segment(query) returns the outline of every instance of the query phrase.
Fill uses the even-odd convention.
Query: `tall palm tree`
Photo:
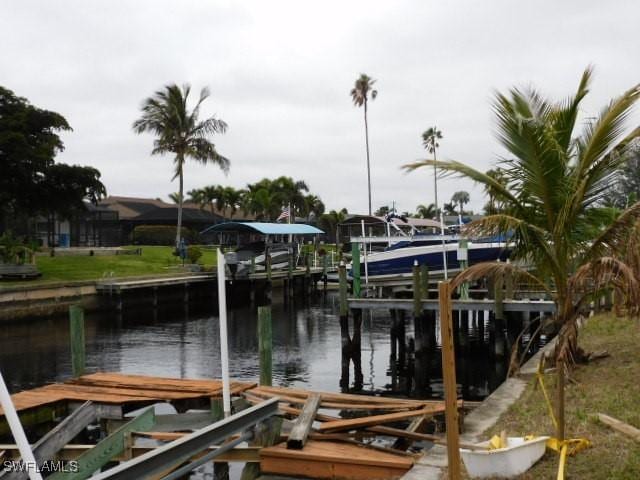
[[[180,192],[173,192],[169,194],[168,195],[169,199],[174,203],[176,204],[180,204],[182,198],[180,194]]]
[[[640,85],[636,85],[606,106],[597,117],[586,121],[581,132],[576,134],[580,104],[589,91],[592,69],[586,68],[575,94],[562,102],[551,102],[534,90],[523,91],[513,87],[508,95],[496,94],[493,107],[497,118],[499,140],[512,157],[500,161],[504,183],[463,163],[454,161],[438,162],[439,169],[467,177],[490,189],[504,206],[503,211],[471,223],[469,229],[472,234],[487,235],[508,231],[512,232],[513,257],[527,261],[535,268],[533,273],[519,272],[545,288],[557,304],[556,320],[561,328],[558,358],[564,362],[575,358],[578,353],[576,321],[593,293],[611,285],[622,290],[631,300],[638,301],[637,279],[622,260],[620,252],[626,250],[629,228],[640,219],[640,201],[621,213],[617,219],[603,229],[601,219],[610,212],[601,209],[601,201],[616,178],[627,157],[623,154],[634,139],[640,137],[640,127],[625,135],[625,122],[633,105],[640,96]],[[465,279],[489,273],[517,272],[518,268],[511,264],[472,265],[461,277]],[[436,160],[426,160],[403,166],[409,170],[434,165]]]
[[[459,214],[461,218],[463,214],[463,206],[470,202],[470,196],[468,192],[464,191],[459,191],[454,193],[451,199],[451,203],[459,205]]]
[[[368,213],[370,217],[372,213],[371,178],[370,173],[370,160],[367,112],[369,97],[370,96],[372,101],[377,97],[378,91],[372,88],[373,84],[377,81],[363,73],[355,82],[355,84],[350,93],[355,106],[364,107],[365,136],[367,164],[368,194]]]
[[[175,174],[172,180],[179,178],[179,196],[176,238],[176,247],[180,244],[184,190],[184,162],[190,158],[202,164],[212,163],[218,165],[225,173],[229,170],[230,163],[228,159],[219,154],[210,139],[213,134],[224,133],[228,125],[222,120],[212,117],[203,120],[199,119],[200,108],[202,104],[209,96],[209,91],[206,87],[201,90],[199,98],[195,106],[190,110],[188,104],[188,99],[191,88],[187,83],[181,87],[174,84],[166,86],[144,101],[141,108],[142,116],[133,123],[133,130],[137,133],[149,132],[156,135],[152,154],[165,154],[170,153],[174,155]]]
[[[436,216],[439,216],[438,196],[437,187],[437,148],[439,148],[439,140],[443,138],[441,131],[434,126],[425,131],[422,135],[423,145],[427,151],[433,155],[434,183],[434,201],[436,212]]]

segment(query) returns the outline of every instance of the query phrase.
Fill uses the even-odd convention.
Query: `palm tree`
[[[182,196],[181,198],[180,192],[173,192],[169,194],[168,195],[169,199],[174,203],[176,204],[180,204],[181,200]]]
[[[469,193],[465,191],[459,191],[454,193],[451,199],[451,203],[459,205],[459,214],[461,218],[463,214],[463,206],[468,203],[469,203],[470,199]]]
[[[223,188],[223,197],[225,201],[226,207],[230,214],[230,220],[232,220],[234,216],[241,204],[244,190],[236,188],[229,186]]]
[[[434,203],[430,203],[428,206],[423,205],[419,205],[416,209],[416,216],[419,218],[436,218],[436,207]]]
[[[575,95],[562,102],[554,103],[545,99],[536,91],[510,90],[509,95],[496,94],[494,108],[498,123],[498,139],[513,157],[500,162],[505,182],[500,182],[491,176],[457,161],[437,162],[442,170],[468,177],[494,192],[495,198],[505,205],[504,211],[484,218],[470,224],[471,233],[483,235],[507,231],[513,232],[514,258],[529,261],[535,268],[536,282],[546,288],[552,295],[558,307],[557,319],[563,329],[563,338],[573,339],[576,334],[575,322],[588,297],[575,290],[587,288],[587,280],[592,280],[598,289],[628,273],[621,262],[615,259],[617,244],[626,227],[640,218],[640,202],[626,210],[604,230],[600,226],[603,213],[600,202],[625,161],[623,153],[634,138],[640,137],[640,127],[623,137],[625,118],[640,95],[640,85],[633,87],[604,108],[598,117],[587,121],[582,131],[574,137],[580,103],[588,92],[592,71],[589,67],[584,72]],[[566,342],[558,352],[563,355],[576,355],[575,344]],[[403,166],[409,170],[434,165],[436,160],[427,160]],[[474,270],[486,272],[485,267],[477,266],[469,269],[465,276],[474,274]],[[491,266],[496,271],[517,267]],[[522,272],[529,278],[531,274]]]
[[[304,204],[305,206],[303,212],[307,219],[310,220],[312,217],[316,219],[322,215],[325,210],[325,206],[321,199],[317,196],[313,194],[309,194],[304,197]]]
[[[438,200],[437,191],[437,158],[436,153],[439,146],[438,140],[443,138],[441,132],[434,126],[425,131],[422,135],[423,145],[428,152],[433,154],[434,182],[434,201],[437,217],[439,214]]]
[[[626,299],[629,307],[636,312],[640,304],[639,251],[629,251],[628,245],[638,245],[640,201],[629,207],[605,228],[601,228],[602,217],[609,214],[600,207],[603,199],[627,158],[624,154],[634,139],[640,137],[640,127],[625,135],[625,121],[632,107],[640,96],[640,83],[610,102],[597,117],[585,121],[581,132],[576,134],[580,104],[588,92],[592,71],[589,67],[583,74],[576,93],[562,102],[551,102],[534,90],[524,92],[516,88],[511,89],[508,95],[496,94],[494,105],[498,126],[498,139],[512,157],[500,161],[506,181],[503,185],[491,176],[454,160],[438,164],[446,172],[463,175],[491,189],[504,206],[504,211],[470,223],[470,234],[488,235],[508,231],[512,232],[513,259],[526,261],[535,269],[531,272],[523,271],[512,263],[493,263],[477,264],[467,269],[454,280],[454,284],[488,275],[516,274],[533,282],[545,289],[556,304],[555,317],[559,330],[556,358],[560,380],[567,365],[579,359],[577,322],[594,297],[607,288],[613,288]],[[435,164],[435,160],[404,165],[409,170]],[[563,413],[564,395],[562,387],[558,391],[558,410]],[[563,425],[559,425],[558,436],[562,439],[564,434]]]
[[[210,138],[213,134],[224,133],[228,125],[222,120],[212,117],[203,120],[199,120],[200,107],[209,95],[209,91],[206,87],[201,90],[199,99],[193,109],[189,110],[188,99],[190,92],[190,87],[187,83],[182,87],[173,84],[166,86],[144,101],[141,108],[142,116],[133,123],[133,130],[137,133],[150,132],[156,135],[152,154],[174,154],[175,173],[172,179],[179,178],[179,192],[178,213],[176,237],[176,246],[180,245],[180,235],[182,220],[182,211],[184,183],[184,164],[188,157],[203,164],[212,163],[218,165],[226,174],[230,165],[229,160],[218,153]]]
[[[339,241],[338,225],[345,221],[348,214],[347,208],[342,208],[340,211],[332,210],[328,213],[321,215],[318,222],[319,227],[326,232],[329,237],[334,237],[333,239],[337,244]]]
[[[495,188],[492,183],[491,185],[484,185],[484,192],[488,195],[489,199],[485,207],[485,213],[488,215],[494,214],[502,210],[503,206],[501,201],[497,200],[497,193]],[[507,187],[507,179],[502,168],[497,168],[489,170],[485,173],[503,187]]]
[[[370,160],[369,145],[368,126],[367,111],[369,96],[371,96],[371,100],[375,100],[378,94],[377,90],[371,88],[376,81],[367,75],[363,73],[355,82],[354,88],[350,92],[354,105],[359,107],[364,106],[365,137],[366,146],[367,168],[368,190],[368,213],[370,217],[372,213],[371,180],[370,171]]]

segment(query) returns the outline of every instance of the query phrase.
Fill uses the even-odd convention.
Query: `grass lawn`
[[[588,352],[607,350],[611,356],[585,365],[578,366],[573,375],[574,383],[568,383],[566,391],[566,438],[587,438],[594,444],[590,449],[584,450],[567,460],[566,479],[600,479],[633,480],[640,479],[640,444],[600,423],[595,417],[595,413],[605,413],[640,429],[640,321],[609,316],[598,316],[589,320],[580,333],[580,345]],[[510,435],[530,434],[553,434],[554,432],[541,391],[530,386],[519,400],[487,435],[497,434],[504,429]],[[557,478],[558,454],[548,449],[543,459],[521,478],[526,479],[548,479]],[[546,381],[551,397],[555,397],[552,375],[546,375]]]
[[[142,255],[77,256],[40,256],[36,257],[37,266],[43,275],[37,280],[30,281],[1,282],[0,287],[29,286],[47,283],[99,279],[111,275],[115,277],[138,276],[176,273],[185,271],[179,258],[172,255],[173,247],[163,246],[142,246]],[[215,251],[211,249],[203,250],[203,255],[198,262],[208,268],[215,266]]]

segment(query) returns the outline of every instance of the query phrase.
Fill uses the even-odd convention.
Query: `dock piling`
[[[262,306],[258,308],[258,336],[259,354],[260,376],[260,385],[265,386],[272,386],[272,327],[271,306]]]
[[[79,305],[73,305],[69,307],[70,329],[70,338],[72,371],[73,377],[78,377],[84,374],[85,368],[85,340],[84,317],[84,309]]]

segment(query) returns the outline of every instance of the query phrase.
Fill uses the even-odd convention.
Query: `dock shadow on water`
[[[286,301],[275,294],[272,307],[273,327],[273,385],[332,391],[370,392],[436,399],[442,397],[441,360],[438,318],[426,316],[419,321],[397,312],[364,310],[355,321],[361,323],[361,329],[353,329],[353,317],[346,325],[339,319],[338,296],[331,292],[327,294],[317,293],[305,302]],[[93,313],[86,316],[87,371],[109,371],[184,378],[220,377],[220,352],[217,307],[210,301],[196,301],[186,306],[180,302],[155,308],[147,306],[126,308],[122,311]],[[61,318],[33,319],[5,325],[0,330],[0,367],[12,393],[71,377],[68,318]],[[495,322],[487,312],[457,312],[454,316],[458,380],[460,392],[465,400],[480,400],[492,392],[504,379],[507,373],[510,349],[523,325],[536,320],[511,319],[507,322]],[[239,305],[229,311],[230,375],[237,380],[256,380],[259,376],[256,306]]]

